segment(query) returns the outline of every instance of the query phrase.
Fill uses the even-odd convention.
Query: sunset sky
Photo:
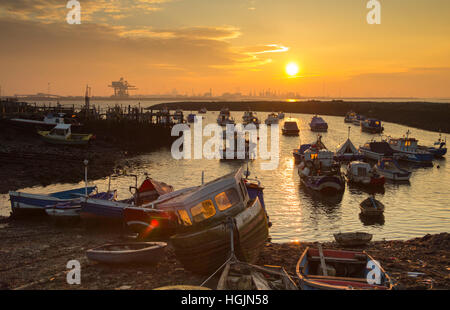
[[[212,88],[214,96],[225,92],[258,92],[264,89],[298,92],[305,96],[390,97],[450,98],[450,0],[381,0],[381,25],[369,25],[366,20],[367,0],[93,0],[81,0],[81,25],[66,24],[67,0],[0,0],[0,83],[3,95],[25,94],[47,92],[48,82],[52,93],[63,95],[83,95],[86,83],[92,86],[92,95],[111,95],[110,82],[123,77],[140,88],[133,94],[167,93],[176,88],[179,94],[203,93]],[[295,62],[300,70],[297,76],[289,77],[285,70],[287,63]]]

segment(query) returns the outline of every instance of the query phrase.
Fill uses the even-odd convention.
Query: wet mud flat
[[[105,289],[109,290],[136,289],[152,289],[165,286],[178,285],[200,285],[207,277],[203,275],[197,275],[185,270],[177,260],[170,246],[165,249],[165,256],[158,265],[104,265],[87,260],[85,252],[89,249],[108,243],[122,242],[133,240],[129,234],[111,230],[87,228],[81,225],[61,226],[44,219],[38,220],[11,220],[7,218],[0,218],[0,289],[29,289],[33,290],[46,289]],[[406,241],[379,241],[371,243],[363,249],[378,260],[396,283],[399,289],[450,289],[450,235],[446,233],[431,235]],[[283,266],[296,282],[295,267],[298,259],[307,246],[314,246],[314,243],[291,243],[277,244],[268,242],[259,257],[258,265],[274,265]],[[78,260],[81,265],[81,285],[68,285],[66,279],[68,269],[65,265],[71,260]],[[335,242],[324,243],[323,248],[340,248]],[[206,286],[214,289],[217,284],[217,278],[212,278]],[[407,272],[419,272],[425,274],[418,277],[409,277]]]

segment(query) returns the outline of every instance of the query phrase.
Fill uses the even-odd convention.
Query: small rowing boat
[[[365,252],[334,250],[322,250],[321,246],[317,249],[307,247],[298,261],[296,268],[296,272],[300,280],[301,289],[306,290],[393,290],[393,285],[389,276],[379,264],[370,255]]]
[[[377,200],[372,196],[361,202],[360,206],[361,212],[363,215],[370,216],[377,216],[382,215],[385,209],[385,206],[381,202]]]
[[[334,234],[334,237],[337,243],[345,247],[354,247],[363,246],[370,242],[372,239],[373,235],[368,233],[360,232],[350,232],[348,233],[340,233]]]
[[[165,254],[166,243],[162,242],[137,242],[133,243],[107,244],[87,251],[86,254],[89,260],[107,264],[149,264],[154,265],[161,261]]]

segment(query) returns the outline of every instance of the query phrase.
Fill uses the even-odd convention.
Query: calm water
[[[413,172],[410,184],[386,184],[384,194],[377,194],[377,198],[385,204],[386,208],[383,221],[375,223],[363,222],[359,216],[359,203],[368,196],[367,192],[347,186],[344,194],[336,197],[324,196],[306,191],[300,183],[291,150],[297,148],[299,144],[315,141],[317,135],[310,131],[308,124],[312,115],[290,114],[285,116],[298,119],[301,131],[300,137],[287,137],[280,135],[280,161],[278,169],[271,171],[261,170],[259,158],[249,163],[251,177],[257,177],[265,187],[265,199],[268,212],[273,223],[270,233],[274,242],[283,242],[295,240],[306,241],[324,241],[332,239],[332,234],[341,231],[364,231],[374,234],[374,240],[389,239],[405,239],[431,233],[450,232],[450,209],[448,205],[448,193],[450,186],[450,168],[445,159],[436,161],[433,168],[419,168],[408,166]],[[129,159],[136,168],[126,172],[142,175],[147,171],[153,178],[169,183],[177,189],[200,184],[203,170],[206,182],[240,168],[243,162],[225,162],[217,160],[173,160],[169,148]],[[329,125],[329,133],[323,133],[322,140],[329,149],[334,151],[337,145],[345,141],[347,137],[349,125],[344,123],[342,117],[324,116]],[[134,183],[134,179],[126,176],[113,179],[112,186],[118,189],[120,199],[129,197],[128,187]],[[431,145],[438,137],[437,133],[411,128],[412,135],[423,145]],[[358,127],[351,125],[351,139],[356,147],[371,139],[373,135],[362,133]],[[22,189],[34,193],[44,193],[72,188],[75,184],[55,184],[45,188],[39,187]],[[397,124],[385,123],[385,135],[402,136],[409,128]],[[7,195],[0,195],[0,215],[8,215],[10,208]],[[108,182],[107,178],[93,181],[101,190],[106,190]],[[208,112],[204,123],[215,122],[218,112]],[[238,122],[242,119],[242,112],[231,112]],[[263,122],[268,113],[259,112],[258,115]],[[80,162],[80,174],[84,173]]]

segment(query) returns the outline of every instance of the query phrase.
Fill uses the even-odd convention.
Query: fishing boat
[[[353,120],[353,125],[361,126],[360,125],[360,123],[366,119],[366,117],[362,115],[357,114],[355,118]]]
[[[357,161],[355,162],[348,163],[346,177],[348,182],[351,183],[360,185],[365,186],[383,186],[385,183],[385,177],[377,172],[377,171],[366,162]]]
[[[144,264],[155,265],[165,257],[165,249],[168,243],[162,242],[135,242],[131,243],[107,244],[87,251],[86,254],[89,260],[95,261],[100,263],[109,264]]]
[[[270,113],[265,121],[265,124],[268,125],[277,124],[279,123],[279,119],[277,114],[275,113]]]
[[[277,266],[259,266],[241,262],[237,260],[234,260],[227,263],[221,275],[217,286],[217,290],[298,290],[298,287],[283,267]]]
[[[381,202],[377,200],[372,196],[369,197],[362,202],[361,201],[360,207],[361,213],[366,216],[381,216],[385,210],[385,206]]]
[[[433,144],[435,145],[431,147],[421,146],[419,145],[418,147],[431,153],[436,158],[441,158],[446,155],[447,151],[446,144],[446,139],[443,139],[440,133],[439,139]]]
[[[378,173],[382,175],[387,179],[393,181],[409,181],[412,174],[411,172],[407,170],[400,167],[398,163],[394,158],[390,157],[385,157],[380,159],[376,165],[375,168]]]
[[[131,206],[124,209],[125,222],[132,231],[139,234],[139,239],[144,239],[167,238],[175,234],[179,221],[174,211],[164,209],[159,207],[166,200],[171,199],[186,192],[191,190],[193,188],[188,188],[160,196],[157,200],[149,204],[137,207]],[[250,200],[258,199],[266,214],[269,228],[271,227],[271,223],[265,207],[264,196],[263,192],[264,188],[259,180],[249,178],[250,174],[247,167],[245,175],[244,184]]]
[[[363,155],[365,159],[373,160],[377,161],[385,157],[392,157],[396,159],[400,156],[399,155],[398,153],[392,149],[389,143],[385,141],[376,141],[372,140],[372,141],[366,143],[362,146],[359,147],[359,152]]]
[[[266,213],[258,197],[251,200],[244,183],[242,169],[187,191],[173,198],[160,203],[159,208],[176,212],[180,222],[179,232],[170,238],[177,259],[184,265],[185,269],[202,274],[211,274],[224,264],[230,256],[232,243],[238,259],[243,262],[254,263],[257,259],[268,238],[268,223]],[[232,230],[234,238],[229,238]]]
[[[369,118],[362,121],[360,122],[361,130],[364,132],[372,133],[373,134],[377,133],[381,133],[384,131],[384,127],[382,125],[381,121],[377,119]]]
[[[286,122],[285,120],[282,130],[282,134],[288,136],[298,136],[300,131],[296,120],[287,120]]]
[[[414,138],[409,137],[410,131],[408,130],[405,137],[399,138],[389,138],[389,143],[391,147],[395,152],[399,153],[399,159],[402,160],[419,164],[428,165],[432,165],[432,161],[434,158],[433,154],[426,150],[422,149],[418,147],[418,140]]]
[[[82,221],[98,221],[107,222],[113,224],[122,224],[125,218],[124,213],[125,208],[144,205],[152,202],[162,195],[173,191],[173,187],[162,182],[159,182],[147,176],[138,189],[137,186],[131,186],[129,191],[136,190],[132,197],[121,201],[90,198],[86,198],[82,200],[81,205],[82,206],[80,214]]]
[[[357,117],[356,113],[352,111],[351,111],[347,113],[344,119],[344,122],[347,123],[353,123],[353,122]]]
[[[93,134],[75,134],[71,132],[71,124],[58,124],[50,131],[38,131],[38,133],[46,142],[54,144],[75,145],[85,145],[89,143],[93,137]]]
[[[392,290],[394,287],[389,276],[379,264],[366,252],[335,250],[324,250],[320,247],[317,249],[308,247],[301,256],[296,266],[296,272],[299,278],[301,289],[306,290]],[[376,268],[380,276],[372,280],[370,276]]]
[[[363,246],[369,243],[372,239],[373,235],[368,233],[362,232],[351,232],[349,233],[338,233],[333,235],[337,243],[342,246],[347,247],[356,247]]]
[[[310,127],[311,131],[316,132],[326,132],[328,129],[328,125],[323,118],[316,115],[312,117],[312,119],[309,125],[310,125]]]
[[[200,114],[206,114],[207,113],[207,109],[205,107],[201,108],[198,112]]]
[[[339,162],[347,162],[357,160],[361,160],[365,157],[359,152],[351,141],[349,137],[348,138],[344,143],[343,143],[338,146],[335,153],[335,160]],[[349,128],[349,133],[350,131],[350,126]]]
[[[60,203],[79,202],[80,196],[87,195],[91,195],[96,189],[95,185],[90,187],[86,187],[56,192],[48,194],[34,194],[11,191],[9,193],[13,215],[41,214],[45,214],[46,206],[55,205]]]
[[[331,193],[343,192],[345,188],[345,181],[340,169],[340,165],[334,161],[334,153],[325,149],[311,148],[304,152],[304,158],[298,167],[298,172],[302,183],[308,188],[318,192]]]
[[[243,125],[253,124],[258,127],[260,123],[260,121],[257,116],[256,112],[249,111],[245,111],[242,120],[243,118]]]
[[[45,211],[49,217],[57,221],[76,221],[80,219],[81,206],[81,202],[83,198],[80,198],[66,202],[62,202],[52,205],[46,206]],[[115,200],[117,197],[117,191],[115,190],[113,191],[103,192],[91,195],[90,198],[94,199],[111,200]]]
[[[283,113],[282,111],[278,113],[278,117],[280,120],[285,118],[285,116],[284,111]]]
[[[322,140],[322,136],[319,134],[316,141],[309,144],[301,144],[299,148],[298,149],[294,149],[293,152],[294,159],[296,163],[299,163],[304,160],[304,152],[307,150],[311,148],[316,149],[327,149],[325,145],[323,144]]]

